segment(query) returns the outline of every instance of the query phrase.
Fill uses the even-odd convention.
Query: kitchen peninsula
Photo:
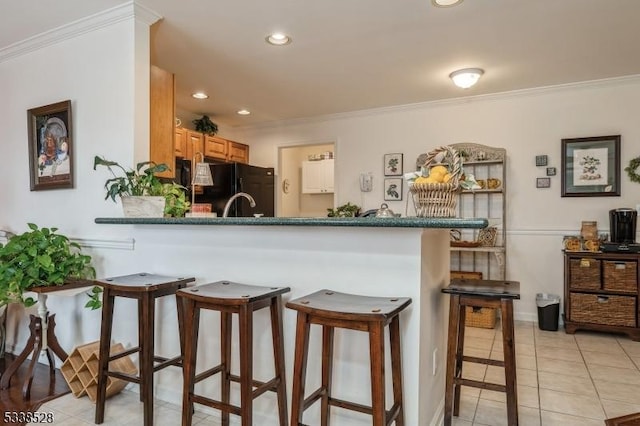
[[[442,416],[444,397],[444,366],[446,350],[447,298],[439,292],[449,281],[449,228],[482,228],[487,226],[487,219],[381,218],[264,218],[98,218],[94,221],[135,240],[133,252],[111,255],[105,267],[113,275],[144,271],[162,274],[195,276],[198,284],[221,280],[268,286],[289,286],[292,291],[285,296],[285,301],[325,288],[342,292],[375,296],[394,296],[411,297],[413,302],[400,317],[406,425],[436,425]],[[333,381],[334,397],[370,404],[368,340],[366,334],[340,329],[336,332]],[[273,368],[270,354],[271,337],[268,331],[268,313],[255,313],[254,349],[254,377],[259,380],[272,376]],[[214,366],[220,356],[218,314],[206,312],[200,320],[208,325],[200,330],[200,346],[205,353],[198,357],[198,371]],[[159,311],[168,318],[162,322],[157,341],[162,349],[172,354],[177,346],[174,306],[175,301],[168,297]],[[284,310],[284,335],[288,393],[291,388],[296,319],[294,311]],[[157,396],[180,404],[181,374],[177,371],[159,372]],[[307,389],[315,389],[320,380],[320,331],[312,326]],[[254,401],[254,424],[277,425],[275,397],[265,395]],[[370,416],[338,409],[332,409],[333,425],[370,425]],[[123,340],[135,340],[135,330],[130,330],[128,314],[117,316],[113,335],[129,333]],[[305,412],[305,424],[319,424],[319,403]],[[201,384],[205,393],[218,394],[219,384],[215,378]],[[391,380],[387,380],[387,395],[391,395]],[[386,368],[390,372],[390,362],[387,351]],[[237,357],[237,347],[233,346],[233,356]],[[238,364],[235,360],[232,371],[237,371]]]

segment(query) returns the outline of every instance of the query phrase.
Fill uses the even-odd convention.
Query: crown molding
[[[161,16],[149,9],[132,1],[128,2],[83,18],[26,39],[8,46],[0,50],[0,63],[4,62],[9,60],[63,41],[74,38],[93,31],[133,18],[149,25],[153,24],[162,18]]]
[[[393,113],[448,106],[462,105],[474,102],[480,102],[522,98],[579,89],[588,89],[619,86],[640,83],[640,74],[626,76],[562,84],[486,94],[437,100],[401,105],[368,109],[309,117],[275,121],[230,127],[235,129],[244,130],[265,129],[296,125],[311,124],[382,114]]]

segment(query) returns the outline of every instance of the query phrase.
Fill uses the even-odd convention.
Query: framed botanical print
[[[401,176],[403,173],[403,153],[392,153],[390,154],[384,154],[384,176]]]
[[[620,196],[620,134],[611,136],[606,136],[566,139],[562,139],[562,169],[561,173],[562,179],[562,197]]]

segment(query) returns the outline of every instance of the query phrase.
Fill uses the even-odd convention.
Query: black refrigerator
[[[210,164],[214,185],[209,187],[203,187],[203,194],[196,194],[195,203],[212,203],[212,212],[216,212],[221,218],[225,206],[230,197],[239,192],[246,192],[254,198],[256,205],[253,209],[246,197],[239,197],[232,203],[228,217],[250,217],[256,214],[261,214],[267,217],[274,217],[274,169],[254,166],[238,163],[227,163],[223,164]]]

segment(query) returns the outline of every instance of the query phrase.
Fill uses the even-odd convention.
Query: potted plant
[[[328,212],[327,217],[356,217],[360,211],[360,207],[349,202],[345,204],[334,209],[327,209]]]
[[[164,183],[155,175],[169,169],[166,164],[157,164],[151,161],[137,163],[135,170],[128,170],[116,162],[107,160],[98,156],[94,156],[94,170],[99,166],[106,166],[113,176],[105,182],[106,194],[105,199],[110,198],[115,202],[117,197],[121,197],[125,216],[154,217],[173,216],[177,217],[184,216],[190,205],[186,197],[186,188],[174,182]]]
[[[217,124],[211,121],[207,115],[203,115],[203,118],[193,120],[193,124],[195,125],[195,130],[212,136],[216,134],[218,130]]]
[[[31,297],[25,297],[24,293],[36,287],[51,286],[61,286],[75,280],[83,280],[95,278],[95,270],[91,265],[91,257],[80,252],[79,244],[70,241],[66,236],[56,233],[57,228],[39,228],[36,224],[28,223],[30,230],[21,234],[11,236],[5,245],[0,244],[0,308],[10,303],[21,303],[27,307],[35,304],[36,300]],[[89,294],[90,299],[85,306],[92,309],[98,309],[101,305],[99,298],[101,287],[94,287]]]

